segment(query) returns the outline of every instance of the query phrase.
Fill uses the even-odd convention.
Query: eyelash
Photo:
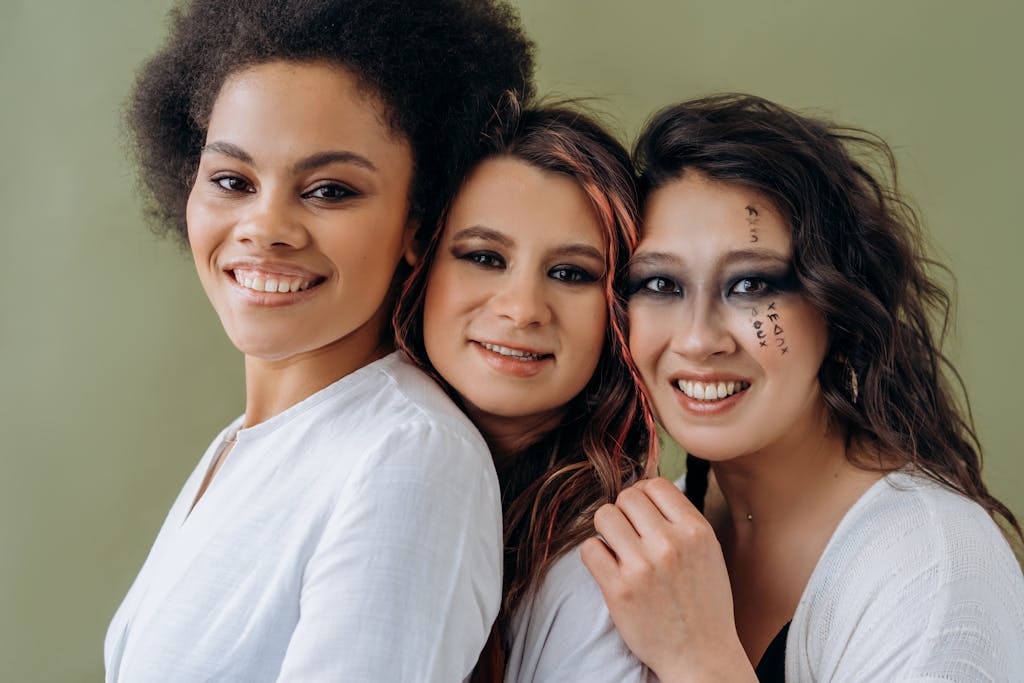
[[[773,284],[770,280],[764,277],[752,276],[741,278],[732,284],[728,290],[728,294],[748,298],[758,298],[778,293],[779,288]],[[756,284],[760,286],[760,290],[751,292],[736,291],[738,287],[745,283]]]
[[[547,274],[558,282],[571,285],[580,285],[595,282],[599,279],[583,267],[567,264],[560,264],[550,269]],[[505,267],[505,261],[500,255],[490,251],[472,251],[462,254],[455,253],[457,258],[488,269],[497,269]]]
[[[730,285],[726,292],[726,296],[736,296],[749,299],[754,298],[761,298],[774,295],[786,289],[783,285],[773,282],[773,278],[752,275],[739,278]],[[630,280],[628,291],[630,296],[638,295],[660,297],[683,296],[684,290],[672,278],[658,275],[647,277],[640,277]],[[761,288],[757,291],[736,291],[744,283],[756,284]]]
[[[335,203],[359,196],[358,192],[347,186],[337,182],[324,182],[301,194],[304,199],[310,199],[326,203]],[[210,181],[221,190],[227,193],[254,193],[255,191],[250,183],[240,176],[227,174],[213,176]],[[340,196],[326,197],[313,194],[326,189],[330,189],[334,191],[340,191]]]

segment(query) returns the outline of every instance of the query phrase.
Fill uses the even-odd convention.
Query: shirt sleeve
[[[625,644],[612,622],[599,588],[581,561],[578,547],[571,550],[554,564],[535,595],[529,598],[513,620],[513,639],[506,670],[505,683],[551,683],[565,681],[586,681],[590,683],[639,683],[656,680]]]
[[[302,577],[299,621],[291,639],[278,680],[282,682],[315,681],[460,681],[470,674],[497,614],[501,588],[501,512],[497,482],[490,457],[482,443],[431,423],[411,423],[386,436],[375,453],[368,454],[339,499]]]
[[[988,515],[979,506],[964,501],[944,510],[941,505],[927,504],[919,515],[889,516],[890,524],[867,527],[871,534],[849,545],[829,593],[828,604],[819,604],[804,643],[796,645],[810,654],[806,675],[813,671],[814,680],[839,682],[878,681],[906,682],[945,681],[1024,681],[1024,578],[1011,550]]]

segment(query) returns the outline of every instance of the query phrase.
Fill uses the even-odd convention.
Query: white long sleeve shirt
[[[501,511],[497,480],[486,444],[470,422],[431,380],[397,353],[362,368],[260,425],[240,431],[241,417],[213,442],[175,501],[145,563],[111,623],[104,643],[107,683],[230,681],[365,681],[370,682],[461,681],[471,672],[497,613],[501,588]],[[207,470],[233,434],[237,441],[195,509],[189,510]]]
[[[582,563],[579,548],[575,547],[555,561],[537,589],[525,597],[522,606],[513,614],[504,683],[549,683],[572,682],[601,683],[645,683],[657,680],[627,647],[613,624],[598,585]]]
[[[858,500],[839,524],[809,580],[793,618],[786,644],[786,681],[844,682],[1024,681],[1024,575],[1009,546],[988,514],[977,504],[918,474],[895,472],[881,479]]]

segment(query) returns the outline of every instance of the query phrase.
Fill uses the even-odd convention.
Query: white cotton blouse
[[[613,625],[598,585],[582,563],[578,546],[561,557],[553,564],[537,590],[525,598],[521,607],[514,613],[510,629],[508,653],[504,683],[545,683],[568,682],[605,683],[643,683],[657,680],[628,648]]]
[[[264,423],[239,431],[240,417],[213,442],[177,498],[139,574],[110,624],[104,645],[107,683],[234,681],[364,681],[368,682],[461,681],[470,674],[497,614],[501,589],[501,513],[498,483],[488,450],[480,434],[435,383],[397,352],[347,376]],[[193,511],[188,512],[208,468],[233,434],[237,443]]]
[[[786,644],[786,680],[827,682],[1024,681],[1024,575],[1007,542],[983,507],[919,474],[895,472],[878,481],[849,510],[833,534],[806,587],[793,618]]]

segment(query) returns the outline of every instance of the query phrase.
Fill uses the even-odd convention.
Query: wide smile
[[[720,378],[708,377],[700,379],[677,378],[669,381],[679,404],[685,412],[696,416],[707,417],[724,414],[732,409],[746,397],[752,383],[734,378]]]
[[[488,366],[502,374],[520,378],[531,377],[539,373],[550,363],[554,361],[554,354],[544,352],[543,350],[510,346],[490,341],[470,340],[471,344],[477,351]]]
[[[750,387],[750,383],[742,381],[692,381],[681,379],[676,382],[677,389],[691,399],[709,402],[727,398]]]
[[[326,279],[320,276],[301,276],[270,272],[247,268],[236,268],[227,271],[236,282],[243,287],[255,292],[270,293],[293,293],[307,290],[321,283]]]
[[[246,304],[264,307],[276,307],[287,306],[301,302],[315,296],[318,287],[328,280],[327,277],[287,263],[256,263],[246,260],[224,263],[223,272],[233,290]]]

